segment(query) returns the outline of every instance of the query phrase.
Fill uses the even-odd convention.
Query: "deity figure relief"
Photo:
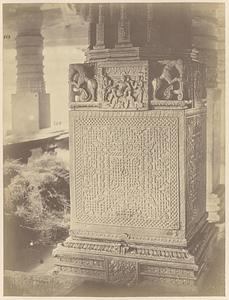
[[[117,101],[117,99],[116,90],[114,86],[113,81],[107,74],[104,74],[102,84],[102,88],[104,92],[104,101],[109,103],[111,106],[115,106]]]
[[[143,108],[144,82],[144,78],[143,73],[139,73],[139,76],[137,80],[133,80],[130,75],[123,73],[121,76],[120,80],[115,83],[107,74],[103,74],[103,82],[102,86],[104,91],[104,103],[106,103],[112,108],[122,109],[126,109],[130,108],[134,109]]]
[[[164,65],[161,75],[157,78],[156,78],[152,81],[153,89],[153,97],[154,99],[165,100],[182,100],[183,98],[183,61],[180,59],[171,61],[167,60],[158,62],[163,65]]]
[[[90,102],[96,101],[96,97],[97,83],[95,79],[88,78],[88,77],[85,73],[81,74],[78,70],[76,70],[72,77],[72,80],[70,81],[72,93],[73,93],[75,102],[87,102],[92,101]]]
[[[144,91],[144,78],[143,73],[139,73],[139,76],[137,81],[133,82],[134,95],[136,100],[136,104],[138,108],[141,108],[142,106]]]

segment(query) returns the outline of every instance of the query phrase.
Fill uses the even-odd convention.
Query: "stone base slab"
[[[213,246],[216,234],[216,230],[213,224],[206,223],[202,231],[195,236],[188,247],[167,247],[149,244],[137,244],[129,249],[126,245],[126,252],[121,241],[93,240],[74,239],[70,237],[63,243],[58,245],[52,254],[57,258],[56,267],[57,273],[68,275],[75,275],[90,280],[102,281],[117,285],[132,285],[145,280],[150,280],[167,284],[169,283],[177,285],[188,285],[195,286],[196,281],[202,271],[205,267]]]

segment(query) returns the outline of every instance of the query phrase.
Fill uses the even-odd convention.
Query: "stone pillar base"
[[[32,134],[37,132],[41,129],[50,127],[50,95],[45,93],[31,92],[20,92],[12,95],[12,124],[13,134],[17,136],[23,136]]]
[[[219,212],[220,210],[220,200],[218,196],[218,195],[211,193],[208,197],[207,207],[208,215],[208,221],[211,222],[219,222],[220,220]]]
[[[209,195],[208,194],[207,204],[208,220],[210,222],[224,222],[224,186],[222,185],[220,185],[217,190]]]
[[[131,285],[148,280],[162,284],[166,284],[191,286],[195,287],[198,278],[206,266],[206,263],[211,253],[216,236],[216,229],[214,225],[206,222],[201,231],[196,234],[187,247],[183,247],[165,246],[153,244],[141,244],[135,243],[123,246],[123,241],[116,241],[96,239],[74,239],[74,237],[69,237],[64,243],[58,244],[57,248],[54,250],[53,255],[57,258],[56,267],[58,273],[68,275],[73,275],[85,278],[89,280],[102,281],[117,285]]]
[[[12,97],[12,124],[13,134],[17,136],[22,136],[34,133],[38,131],[39,129],[39,95],[38,93],[26,92],[20,92],[22,93],[13,94]]]

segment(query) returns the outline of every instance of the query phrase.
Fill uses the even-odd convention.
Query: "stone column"
[[[207,105],[207,210],[209,215],[208,219],[212,222],[218,222],[220,219],[220,207],[221,209],[220,199],[221,195],[220,186],[221,144],[221,96],[222,92],[217,84],[217,80],[218,76],[217,74],[218,46],[217,42],[218,34],[218,24],[216,12],[218,7],[217,4],[210,6],[206,4],[201,4],[197,10],[193,4],[192,17],[192,22],[193,42],[194,46],[200,50],[203,61],[206,63],[207,69],[206,88],[207,86],[207,97],[206,101]],[[223,80],[218,80],[221,84]]]
[[[128,18],[128,13],[127,4],[123,4],[125,3],[121,4],[120,5],[120,18],[118,24],[118,42],[116,46],[117,47],[130,47],[132,46],[131,41],[130,22]]]
[[[96,43],[96,23],[95,8],[93,4],[90,4],[89,7],[89,14],[88,19],[89,25],[88,32],[88,48],[92,50]]]
[[[220,132],[221,142],[221,153],[220,158],[221,156],[220,178],[220,184],[225,184],[225,5],[221,3],[218,7],[218,8],[216,13],[218,22],[217,35],[218,39],[217,40],[217,80],[218,87],[221,91],[221,106],[220,104],[221,110],[221,124],[220,128],[221,128]]]
[[[98,20],[98,24],[96,26],[96,44],[94,48],[95,49],[104,49],[105,47],[105,9],[104,4],[99,4]]]
[[[23,6],[23,8],[18,7],[16,47],[17,53],[16,60],[17,58],[17,81],[16,94],[12,96],[12,106],[13,134],[18,135],[24,135],[36,132],[40,129],[45,128],[50,126],[50,105],[49,94],[46,94],[43,70],[43,57],[42,53],[43,49],[43,38],[41,34],[42,17],[42,13],[40,9],[40,5],[32,5]]]
[[[155,20],[155,5],[151,4],[153,3],[148,3],[150,4],[147,4],[147,20],[146,27],[147,33],[146,37],[147,41],[147,45],[157,47],[161,46],[160,45],[159,29],[156,21]]]

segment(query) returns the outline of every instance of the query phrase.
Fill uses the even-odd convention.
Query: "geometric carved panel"
[[[161,229],[179,229],[179,196],[178,125],[178,117],[156,117],[143,112],[138,112],[133,115],[104,112],[97,113],[78,111],[73,126],[74,156],[74,173],[73,178],[75,199],[73,199],[75,208],[74,215],[77,223],[138,227]]]
[[[186,123],[186,177],[187,175],[186,184],[186,222],[189,228],[193,227],[200,218],[205,214],[206,210],[206,114],[197,114],[187,118]]]

